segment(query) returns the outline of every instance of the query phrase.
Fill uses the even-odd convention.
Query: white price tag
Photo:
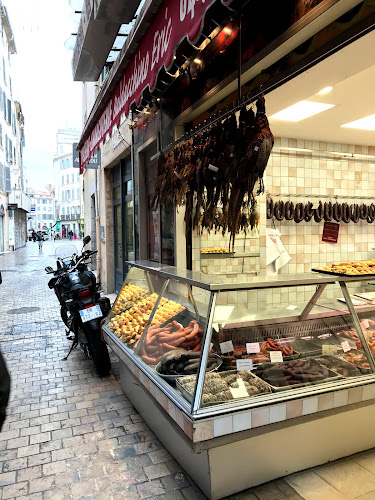
[[[344,352],[348,352],[352,349],[351,348],[348,341],[345,341],[341,342],[341,344],[342,347]]]
[[[246,345],[247,353],[250,354],[259,353],[260,351],[260,343],[246,343]]]
[[[293,305],[289,305],[289,306],[285,308],[288,310],[293,310],[297,309],[298,306]]]
[[[322,355],[336,355],[337,353],[337,347],[336,345],[332,345],[328,344],[329,345],[322,345]]]
[[[228,352],[233,352],[234,350],[233,342],[231,340],[229,341],[223,342],[218,345],[220,345],[220,349],[223,354],[230,353]]]
[[[363,319],[365,320],[361,321],[361,326],[363,329],[367,329],[370,328],[369,321],[368,319]]]
[[[94,319],[102,317],[102,313],[101,309],[99,305],[96,305],[82,310],[80,310],[80,314],[82,322],[84,323]]]
[[[237,378],[237,380],[238,388],[235,388],[229,387],[231,393],[233,398],[238,398],[245,397],[249,395],[246,389],[244,382],[241,378]]]
[[[250,359],[237,359],[236,361],[236,365],[237,371],[246,370],[250,371],[251,370],[253,369],[253,361]]]
[[[282,353],[281,351],[270,351],[270,359],[272,363],[274,363],[283,362],[283,358]]]

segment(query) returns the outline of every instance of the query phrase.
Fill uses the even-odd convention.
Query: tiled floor
[[[48,277],[44,272],[45,265],[53,265],[54,243],[46,243],[41,254],[31,242],[26,248],[0,256],[0,268],[3,273],[3,283],[0,287],[1,320],[0,331],[0,345],[12,373],[12,394],[8,417],[0,437],[0,500],[97,500],[158,498],[168,500],[192,500],[205,498],[146,425],[123,393],[115,375],[102,380],[96,376],[91,362],[77,349],[66,362],[62,360],[71,343],[66,340],[56,299],[47,286]],[[230,500],[291,500],[375,499],[375,450],[339,462],[268,483],[232,496]],[[115,358],[113,358],[114,374],[118,372]]]

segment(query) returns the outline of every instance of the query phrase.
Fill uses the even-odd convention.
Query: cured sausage
[[[285,204],[284,209],[285,215],[285,219],[289,221],[293,219],[295,216],[295,208],[293,202],[289,201],[288,200]]]
[[[319,223],[322,221],[323,217],[323,205],[321,201],[319,201],[319,205],[317,209],[314,210],[314,218],[315,222]]]
[[[324,219],[327,223],[328,222],[332,221],[333,215],[333,206],[331,202],[325,202],[324,205]]]
[[[354,204],[350,206],[350,208],[351,220],[355,223],[357,223],[359,220],[359,206],[358,204]]]
[[[276,219],[276,220],[281,221],[284,219],[285,213],[284,207],[284,203],[283,201],[279,201],[274,204],[274,215]]]
[[[359,215],[362,220],[367,220],[368,214],[368,206],[365,204],[361,204],[359,210]]]
[[[342,206],[342,221],[345,223],[349,223],[349,222],[351,219],[350,208],[348,204],[347,203],[343,203]]]
[[[336,222],[341,222],[342,218],[342,206],[336,202],[333,206],[333,217]]]
[[[304,206],[302,203],[298,203],[295,208],[294,219],[294,220],[296,223],[300,223],[304,218]]]
[[[372,204],[368,207],[368,211],[367,222],[369,223],[373,223],[375,219],[375,205],[373,204]]]
[[[273,199],[271,198],[267,198],[267,219],[272,219],[274,210],[274,206]]]
[[[310,202],[309,202],[305,205],[304,220],[307,222],[311,221],[312,218],[314,214],[313,204]]]

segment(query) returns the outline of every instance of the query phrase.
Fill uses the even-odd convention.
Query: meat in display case
[[[183,411],[194,417],[228,412],[228,408],[240,408],[266,405],[293,394],[303,396],[363,383],[374,374],[375,330],[375,307],[369,300],[354,308],[350,295],[362,291],[367,284],[362,276],[342,277],[313,273],[299,275],[286,279],[281,276],[249,278],[245,283],[233,279],[196,273],[146,261],[128,263],[131,267],[121,290],[103,327],[104,337],[117,345],[123,353]]]

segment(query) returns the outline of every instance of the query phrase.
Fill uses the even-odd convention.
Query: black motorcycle
[[[84,245],[80,256],[75,246],[71,244],[63,245],[56,249],[55,254],[57,265],[56,271],[49,266],[45,268],[46,272],[55,276],[48,283],[49,288],[54,290],[61,307],[61,317],[67,328],[66,332],[68,339],[74,341],[65,360],[66,360],[74,348],[79,345],[87,357],[92,359],[99,376],[107,376],[110,371],[110,361],[106,343],[101,340],[101,319],[107,315],[110,309],[110,299],[100,296],[100,283],[97,283],[94,273],[88,269],[88,264],[96,251],[85,250],[83,249],[92,239],[88,236],[83,239]]]

